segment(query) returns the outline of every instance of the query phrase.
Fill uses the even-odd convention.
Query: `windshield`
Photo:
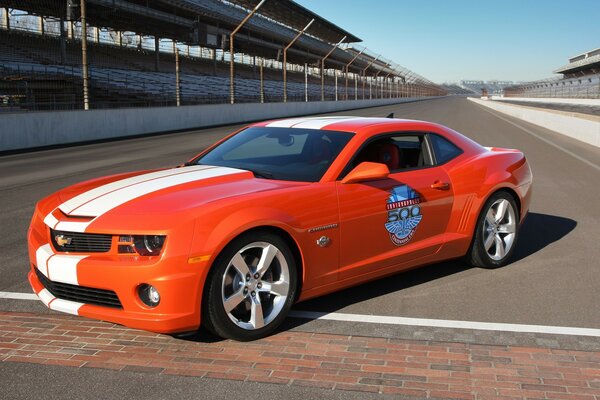
[[[206,154],[188,163],[194,164],[222,166],[250,170],[259,178],[309,182],[318,182],[334,160],[353,135],[352,133],[311,129],[252,127],[240,132],[219,145]]]

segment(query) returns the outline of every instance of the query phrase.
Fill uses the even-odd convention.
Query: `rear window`
[[[446,139],[441,136],[435,134],[431,134],[430,138],[435,156],[436,163],[441,164],[445,163],[456,157],[462,153],[462,150]]]
[[[214,165],[250,170],[259,178],[311,182],[319,181],[341,151],[352,137],[353,133],[308,129],[285,128],[251,127],[233,136],[213,149],[203,156],[191,162],[191,164]]]

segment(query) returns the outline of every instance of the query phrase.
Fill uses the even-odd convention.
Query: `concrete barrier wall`
[[[271,103],[260,104],[254,103],[230,105],[226,104],[168,107],[73,111],[36,112],[0,114],[0,152],[48,146],[164,132],[192,129],[270,119],[338,111],[423,100],[418,98],[389,99],[345,101]]]
[[[560,113],[518,106],[492,100],[484,100],[473,98],[469,98],[469,100],[502,113],[565,135],[595,146],[600,147],[600,121],[593,119],[588,119],[580,118]]]
[[[496,101],[515,102],[547,103],[548,104],[567,104],[571,105],[594,106],[600,106],[600,99],[594,99],[572,98],[537,98],[515,97],[508,97],[492,96],[491,99]]]

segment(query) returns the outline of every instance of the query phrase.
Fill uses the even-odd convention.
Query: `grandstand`
[[[564,76],[556,77],[529,82],[522,83],[505,88],[504,97],[511,97],[546,98],[571,98],[600,99],[600,48],[598,48],[570,58],[568,64],[553,71]]]
[[[513,85],[513,82],[509,81],[496,81],[494,80],[490,81],[468,80],[461,80],[459,86],[463,88],[471,91],[481,96],[484,91],[489,95],[502,95],[505,87]]]
[[[443,89],[447,92],[448,95],[453,96],[466,96],[481,95],[481,91],[477,92],[471,89],[466,88],[459,85],[455,83],[446,83],[441,85]]]
[[[185,0],[0,0],[0,111],[62,110],[185,105],[219,103],[343,100],[444,95],[444,89],[419,75],[357,45],[359,38],[290,0]],[[283,79],[283,67],[286,71],[285,85]],[[232,43],[232,32],[236,32]]]

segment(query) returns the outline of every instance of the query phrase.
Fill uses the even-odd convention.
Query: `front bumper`
[[[50,243],[48,227],[40,220],[34,217],[28,236],[30,267],[28,279],[33,290],[47,307],[54,310],[120,324],[130,327],[160,333],[170,333],[187,332],[197,329],[200,325],[200,309],[203,285],[208,269],[206,263],[188,264],[189,243],[165,249],[161,255],[156,257],[147,257],[100,253],[57,253]],[[108,306],[92,304],[84,300],[73,301],[74,297],[67,295],[62,290],[67,287],[93,291],[97,289],[114,292],[118,298],[117,306]],[[151,308],[142,303],[137,294],[137,287],[142,284],[150,284],[159,290],[161,299],[157,307]],[[61,283],[61,290],[51,287],[45,287],[38,274],[49,281]]]

